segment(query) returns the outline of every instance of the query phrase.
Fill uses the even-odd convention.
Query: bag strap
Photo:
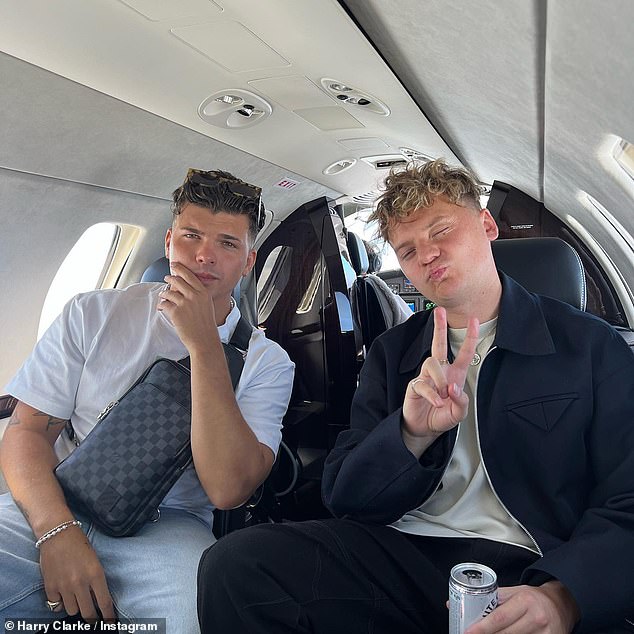
[[[252,330],[252,326],[241,316],[232,336],[228,344],[223,344],[225,354],[231,378],[234,391],[239,381],[244,365],[247,353]]]
[[[234,391],[238,383],[242,373],[252,331],[252,326],[241,316],[230,340],[228,344],[222,343]],[[73,442],[77,448],[80,444],[70,419],[65,424],[65,431],[69,439]],[[188,356],[176,362],[190,370],[190,358]]]
[[[238,322],[229,343],[222,343],[231,378],[234,392],[242,373],[252,331],[252,327],[242,315]],[[190,361],[189,356],[177,362],[190,369]]]
[[[246,353],[248,349],[249,344],[253,328],[249,322],[241,315],[229,343],[230,344]]]

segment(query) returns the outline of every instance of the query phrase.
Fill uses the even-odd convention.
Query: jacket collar
[[[524,355],[537,356],[555,353],[555,347],[542,311],[539,297],[529,292],[511,278],[502,272],[498,271],[502,284],[502,294],[495,338],[493,346]],[[430,356],[434,325],[433,313],[415,337],[400,363],[399,372],[405,374],[418,368],[424,359]]]

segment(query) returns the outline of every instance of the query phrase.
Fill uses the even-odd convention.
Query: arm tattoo
[[[26,509],[22,503],[16,499],[14,497],[14,501],[19,510],[21,511],[27,521],[30,521],[28,513]]]
[[[54,417],[50,415],[40,411],[39,411],[34,414],[34,416],[47,417],[47,421],[46,430],[47,431],[51,428],[66,424],[67,420],[65,419]]]
[[[11,416],[8,422],[7,426],[16,426],[20,424],[21,422],[18,416],[16,411],[14,411],[11,415]]]

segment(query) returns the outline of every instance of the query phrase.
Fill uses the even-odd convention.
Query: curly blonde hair
[[[443,158],[421,164],[410,163],[404,170],[393,169],[385,180],[385,190],[378,200],[376,207],[368,221],[378,221],[378,233],[384,240],[388,240],[390,230],[399,222],[405,219],[414,211],[422,207],[430,207],[438,196],[444,195],[454,204],[468,204],[480,211],[480,196],[484,191],[472,174],[466,169],[447,165]]]

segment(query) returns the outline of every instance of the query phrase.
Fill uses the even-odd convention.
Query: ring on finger
[[[47,599],[46,601],[46,605],[50,611],[55,611],[62,605],[62,601],[61,600],[55,601],[51,601]]]
[[[425,384],[429,384],[429,382],[419,377],[415,379],[410,382],[410,387],[413,389],[416,384],[420,382]]]
[[[449,365],[449,361],[446,357],[445,359],[441,359],[439,360],[439,364],[442,366]]]

